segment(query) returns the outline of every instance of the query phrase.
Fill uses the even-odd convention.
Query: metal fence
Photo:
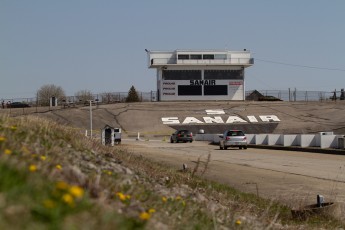
[[[246,91],[246,97],[249,101],[251,99],[249,99],[251,95],[258,100],[264,100],[268,101],[273,100],[271,101],[278,99],[282,101],[319,101],[340,100],[344,100],[345,94],[344,95],[344,91],[345,90],[328,92],[324,91],[305,91],[294,89],[292,90],[260,90]]]
[[[340,100],[344,100],[345,96],[344,90],[328,92],[324,91],[303,91],[294,89],[292,90],[256,90],[246,91],[246,100],[273,101],[277,100],[286,101],[323,101]],[[79,96],[67,96],[62,99],[59,99],[58,106],[80,105],[89,105],[89,100],[93,100],[100,104],[106,104],[121,103],[125,102],[129,92],[113,92],[111,93],[106,93],[94,94],[86,98]],[[15,102],[22,102],[28,104],[32,107],[40,107],[50,105],[45,102],[39,100],[35,97],[31,98],[12,98],[8,99],[4,98],[0,99],[4,104],[4,108],[8,107],[9,108],[8,104]],[[152,91],[150,92],[138,92],[139,100],[142,102],[148,102],[157,101],[157,91]]]
[[[125,102],[129,92],[113,92],[111,93],[103,93],[90,95],[76,96],[67,96],[63,98],[59,98],[58,105],[69,104],[82,105],[88,103],[89,100],[97,101],[97,103],[102,104],[106,104],[121,103]],[[10,108],[10,104],[14,102],[22,102],[30,105],[31,106],[46,106],[50,104],[46,101],[42,101],[36,97],[30,98],[2,98],[0,102],[4,102],[5,106],[6,107]],[[138,92],[139,100],[140,102],[156,101],[156,91],[149,92]]]

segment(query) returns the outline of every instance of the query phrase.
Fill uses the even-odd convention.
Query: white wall
[[[246,134],[248,144],[260,145],[264,145],[291,146],[310,147],[331,148],[339,148],[338,144],[338,138],[345,138],[344,135],[331,135],[309,134],[287,134],[289,135],[283,134]],[[195,141],[209,141],[215,143],[219,143],[220,139],[219,135],[223,134],[195,134]]]
[[[302,147],[316,147],[317,145],[316,139],[316,135],[308,134],[304,134],[302,135],[298,135],[298,145]]]
[[[297,146],[297,135],[283,135],[283,146]]]
[[[282,136],[284,135],[278,134],[271,134],[269,135],[268,136],[268,145],[281,145],[283,144],[283,140]]]
[[[256,134],[255,143],[257,145],[267,145],[268,143],[268,134]]]

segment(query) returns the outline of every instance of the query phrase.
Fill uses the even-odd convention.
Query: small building
[[[109,145],[114,146],[114,144],[120,144],[121,142],[121,128],[114,128],[108,125],[104,125],[106,126],[102,129],[101,130],[101,140],[103,145]]]
[[[259,101],[263,98],[264,98],[264,94],[263,96],[259,91],[255,90],[249,94],[246,98],[246,100]]]
[[[269,96],[267,95],[265,96],[258,91],[256,90],[252,91],[247,97],[246,95],[246,100],[257,101],[282,101],[282,100],[273,96]]]
[[[245,68],[252,66],[255,62],[251,57],[250,52],[245,49],[242,51],[227,51],[205,50],[177,50],[169,52],[167,51],[147,51],[148,59],[148,68],[156,68],[157,90],[157,101],[178,101],[201,100],[245,100]]]

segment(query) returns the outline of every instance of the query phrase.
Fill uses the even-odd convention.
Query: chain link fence
[[[73,104],[78,105],[89,104],[89,100],[92,100],[100,104],[106,104],[121,103],[125,102],[129,92],[114,92],[112,93],[106,93],[94,94],[90,96],[88,94],[87,98],[84,96],[67,96],[63,98],[58,98],[58,105],[69,104]],[[11,104],[19,102],[33,106],[44,106],[48,103],[46,101],[42,102],[36,97],[31,98],[1,98],[2,107],[9,108],[11,107]],[[141,102],[156,101],[156,91],[149,92],[138,92],[139,100]]]
[[[326,101],[345,100],[345,95],[344,90],[328,92],[324,91],[303,91],[294,89],[292,90],[255,90],[246,92],[246,100],[269,101],[279,101],[277,100],[284,101]]]
[[[9,109],[6,111],[12,115],[19,115],[37,112],[45,112],[51,110],[61,109],[69,107],[76,107],[89,106],[92,99],[92,105],[99,105],[119,103],[124,103],[128,95],[128,92],[114,92],[110,93],[92,94],[86,101],[85,98],[81,99],[80,96],[67,96],[58,100],[57,106],[52,107],[42,102],[36,98],[15,98],[7,99],[5,98],[1,99],[2,104],[1,109]],[[341,100],[345,100],[345,95],[344,90],[328,92],[324,91],[301,91],[295,89],[291,90],[254,90],[246,92],[246,100],[251,101],[319,101],[323,102]],[[142,102],[148,102],[157,101],[157,91],[152,91],[150,92],[138,92],[139,100]],[[15,107],[15,103],[22,103],[28,106],[26,107]]]

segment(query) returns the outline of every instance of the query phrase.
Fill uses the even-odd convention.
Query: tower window
[[[179,54],[178,57],[179,60],[188,60],[189,59],[189,55],[187,54]]]

